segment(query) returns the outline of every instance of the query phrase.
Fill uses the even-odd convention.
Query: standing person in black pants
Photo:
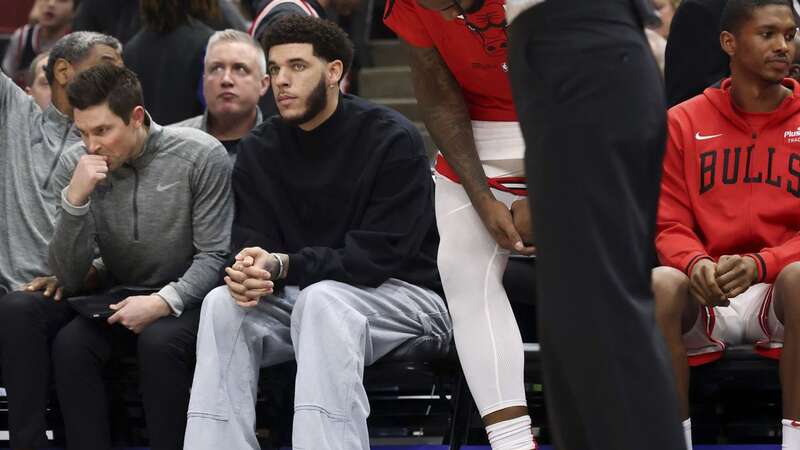
[[[665,99],[657,68],[642,30],[643,19],[650,10],[643,0],[550,0],[529,2],[537,4],[520,13],[511,26],[510,66],[513,94],[527,148],[526,163],[538,259],[539,328],[543,354],[545,390],[556,448],[563,450],[629,449],[674,450],[685,448],[664,342],[655,325],[650,278],[654,248],[653,238],[662,159],[666,136]],[[511,16],[519,11],[519,0],[509,6]]]

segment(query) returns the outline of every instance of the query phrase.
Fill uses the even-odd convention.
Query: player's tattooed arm
[[[526,247],[514,224],[511,212],[505,204],[497,200],[490,190],[476,148],[469,113],[461,89],[436,48],[410,48],[412,79],[418,103],[423,115],[424,121],[438,148],[461,179],[461,183],[487,230],[501,247],[525,254],[531,254],[536,250],[532,247]]]
[[[473,204],[477,205],[483,201],[495,199],[488,187],[483,169],[476,150],[469,112],[460,87],[436,48],[420,48],[408,46],[410,54],[412,79],[418,104],[422,113],[424,122],[438,148],[461,179],[462,184]]]

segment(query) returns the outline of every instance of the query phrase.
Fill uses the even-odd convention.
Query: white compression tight
[[[502,282],[509,255],[508,251],[498,246],[484,226],[461,185],[437,174],[436,181],[436,212],[440,238],[438,265],[452,320],[456,346],[465,376],[482,417],[508,407],[527,406],[523,384],[524,356],[522,342],[517,324]],[[522,197],[493,189],[495,197],[510,207],[512,202]]]

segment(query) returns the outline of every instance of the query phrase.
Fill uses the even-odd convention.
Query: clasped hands
[[[731,255],[723,255],[718,262],[708,259],[702,259],[695,264],[690,275],[690,294],[700,303],[706,306],[730,306],[730,299],[743,293],[756,281],[757,273],[757,268],[755,260],[749,256]]]
[[[489,232],[500,247],[525,255],[533,255],[536,251],[532,229],[532,221],[527,198],[514,201],[510,208],[500,201],[490,196],[476,204],[476,210],[484,223]]]
[[[275,259],[270,253],[259,247],[252,247],[244,249],[237,254],[233,265],[225,269],[227,275],[224,279],[231,295],[239,306],[248,308],[256,306],[262,297],[273,293],[274,287],[271,273],[268,269],[275,271],[274,265]]]

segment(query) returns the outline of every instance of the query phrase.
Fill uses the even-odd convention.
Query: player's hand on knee
[[[487,229],[499,246],[505,249],[517,252],[521,254],[530,255],[534,253],[535,249],[524,244],[522,238],[515,227],[513,218],[510,209],[503,203],[493,198],[484,201],[476,208]]]
[[[738,255],[725,255],[720,258],[716,268],[716,282],[728,298],[736,297],[747,290],[755,280],[757,275],[757,269],[755,259]]]
[[[55,301],[61,301],[63,290],[58,279],[54,276],[47,276],[45,277],[36,277],[30,282],[22,286],[22,290],[29,292],[43,291],[43,295],[47,298],[52,296]]]
[[[512,214],[514,225],[525,245],[530,246],[534,246],[534,239],[532,217],[529,206],[528,198],[513,201],[510,209]]]
[[[703,259],[694,264],[690,278],[690,292],[697,301],[706,306],[729,306],[730,302],[717,283],[716,278],[716,263],[708,259]]]

